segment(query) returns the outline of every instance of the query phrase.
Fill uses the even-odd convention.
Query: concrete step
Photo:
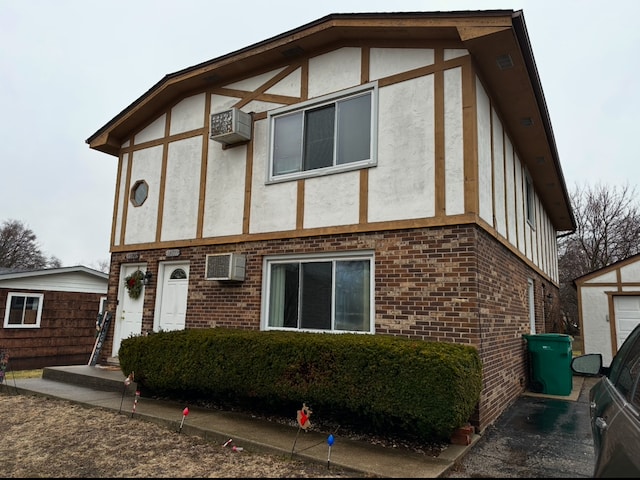
[[[137,386],[135,380],[126,386],[125,381],[126,377],[118,367],[109,367],[81,365],[74,365],[68,366],[44,367],[42,375],[43,379],[104,391],[119,392],[135,393]]]

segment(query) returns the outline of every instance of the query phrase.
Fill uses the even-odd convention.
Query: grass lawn
[[[42,378],[42,369],[36,369],[34,370],[29,370],[13,371],[9,370],[5,372],[6,379],[4,380],[9,381],[15,378],[15,379]]]

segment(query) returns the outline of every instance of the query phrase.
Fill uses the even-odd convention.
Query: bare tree
[[[29,270],[45,268],[55,268],[61,266],[61,261],[57,258],[53,256],[47,257],[43,254],[38,244],[36,235],[20,221],[16,220],[6,220],[0,228],[0,268],[14,269],[19,270]]]
[[[563,329],[568,333],[576,333],[578,326],[578,310],[577,293],[572,282],[578,277],[625,259],[640,252],[640,214],[636,189],[627,185],[617,188],[598,184],[593,187],[577,185],[571,196],[577,230],[572,234],[558,238],[559,259],[560,295],[562,306]]]
[[[105,273],[109,273],[110,265],[110,259],[105,259],[94,262],[89,266],[95,270]]]

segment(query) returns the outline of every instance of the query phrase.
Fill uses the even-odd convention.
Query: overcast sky
[[[332,13],[479,10],[504,9],[523,10],[524,16],[555,136],[565,181],[570,191],[577,185],[636,186],[640,173],[636,141],[640,135],[635,119],[640,111],[639,71],[640,27],[640,0],[534,0],[528,1],[450,0],[446,1],[252,0],[224,2],[217,0],[119,0],[99,1],[77,0],[0,0],[0,224],[7,220],[19,220],[34,232],[44,255],[58,257],[64,266],[86,265],[94,268],[108,259],[118,158],[89,149],[84,141],[166,75],[215,58],[298,27]]]

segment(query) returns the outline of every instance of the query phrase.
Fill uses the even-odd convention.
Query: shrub
[[[125,375],[134,370],[137,383],[146,395],[220,403],[270,413],[293,412],[306,403],[316,416],[372,432],[396,433],[425,440],[447,440],[455,429],[467,423],[479,399],[482,375],[479,355],[473,347],[448,343],[430,342],[382,335],[334,334],[271,331],[267,332],[230,329],[191,329],[123,339],[119,353],[121,369]]]

